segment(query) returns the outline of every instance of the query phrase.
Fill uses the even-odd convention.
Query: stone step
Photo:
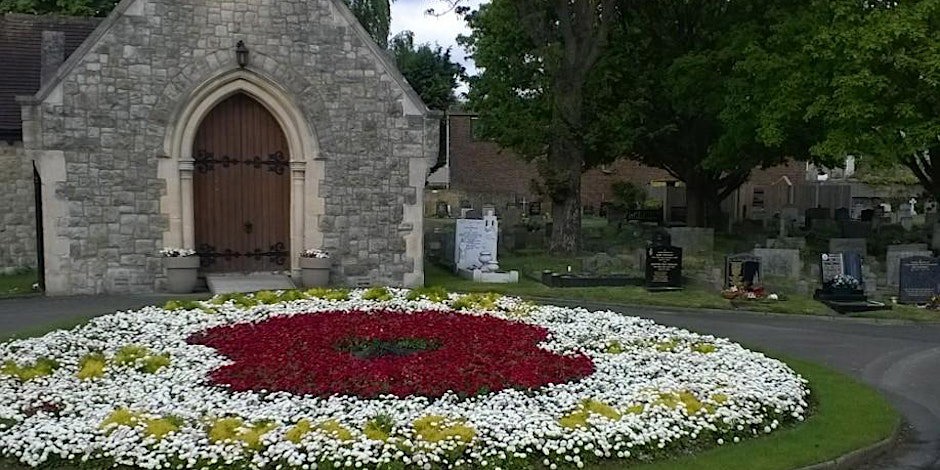
[[[212,294],[220,294],[253,292],[265,290],[283,290],[296,289],[295,285],[289,276],[283,274],[269,273],[250,273],[246,274],[238,273],[226,273],[224,274],[207,274],[206,279],[209,290]]]

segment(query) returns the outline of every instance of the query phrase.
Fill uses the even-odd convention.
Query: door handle
[[[243,226],[244,228],[245,233],[249,233],[248,234],[252,233],[253,229],[253,225],[252,222],[248,221],[249,222],[245,222]]]

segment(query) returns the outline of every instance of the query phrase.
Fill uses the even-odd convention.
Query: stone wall
[[[0,273],[8,273],[24,267],[35,268],[37,264],[35,218],[35,205],[32,161],[26,158],[21,143],[11,144],[0,141],[0,216]]]
[[[325,248],[339,260],[332,277],[338,283],[413,284],[421,282],[421,191],[427,165],[437,155],[437,117],[429,117],[408,98],[411,91],[363,39],[364,34],[338,0],[251,0],[206,2],[198,0],[125,0],[92,38],[90,50],[78,49],[60,72],[60,77],[38,95],[42,102],[24,110],[24,134],[28,149],[41,161],[41,171],[61,177],[52,196],[59,206],[54,222],[56,239],[47,253],[59,279],[47,279],[50,292],[79,294],[152,291],[161,285],[161,260],[155,257],[176,214],[160,203],[171,181],[158,175],[159,160],[180,157],[166,154],[165,145],[180,109],[208,82],[238,68],[234,52],[236,41],[243,40],[251,52],[247,72],[275,86],[303,115],[316,135],[317,155],[295,156],[317,161],[322,170],[307,203],[322,197],[324,208],[315,220],[306,220],[323,246],[290,247],[294,252],[304,248]]]

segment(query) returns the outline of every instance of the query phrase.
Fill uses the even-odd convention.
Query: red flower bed
[[[406,313],[386,311],[368,313],[356,311],[315,313],[273,319],[257,324],[241,324],[211,329],[190,338],[189,342],[215,348],[234,362],[211,373],[211,381],[237,391],[258,390],[279,391],[320,396],[344,394],[370,398],[385,394],[400,396],[417,395],[436,397],[450,391],[466,396],[509,388],[532,389],[551,383],[562,383],[584,377],[594,372],[593,362],[585,355],[563,356],[538,348],[537,344],[548,336],[547,330],[538,326],[512,322],[488,316],[473,316],[455,313],[426,312]],[[372,351],[390,348],[394,353],[374,355],[351,352],[349,344],[364,345]],[[417,339],[422,348],[407,350],[394,349],[401,344],[413,344]]]

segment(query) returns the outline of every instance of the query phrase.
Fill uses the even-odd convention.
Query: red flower
[[[190,343],[211,346],[235,362],[212,372],[211,381],[237,391],[258,390],[279,391],[320,396],[343,394],[370,398],[385,394],[400,396],[417,395],[436,397],[450,391],[465,396],[511,388],[532,389],[551,383],[561,383],[582,378],[594,372],[592,360],[582,354],[563,356],[538,348],[537,344],[547,338],[549,332],[542,327],[485,316],[473,316],[459,313],[419,312],[409,314],[394,311],[354,312],[337,311],[276,318],[257,324],[242,324],[214,328],[190,338]],[[428,347],[423,350],[407,350],[402,353],[381,355],[359,354],[349,350],[348,344],[395,345],[416,339]]]

